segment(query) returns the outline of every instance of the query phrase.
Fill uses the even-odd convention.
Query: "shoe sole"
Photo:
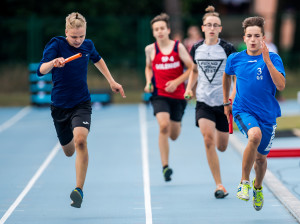
[[[165,173],[164,175],[165,179],[165,181],[168,181],[166,182],[171,181],[171,177],[169,176],[171,176],[173,172],[172,169],[168,169]]]
[[[256,211],[260,211],[262,209],[262,205],[261,207],[256,207],[254,204],[253,206]]]
[[[239,197],[237,194],[237,198],[244,201],[249,201],[250,198],[246,199],[246,198]]]
[[[80,208],[82,203],[82,198],[79,192],[78,192],[74,190],[74,191],[71,192],[70,197],[72,201],[71,206],[76,208]]]
[[[263,201],[262,204],[261,206],[256,206],[254,203],[255,203],[253,199],[253,205],[253,206],[256,211],[260,211],[261,210],[263,206]]]
[[[215,193],[215,197],[218,199],[221,199],[226,197],[227,195],[228,197],[228,193],[225,193],[225,192],[221,190],[217,190]]]

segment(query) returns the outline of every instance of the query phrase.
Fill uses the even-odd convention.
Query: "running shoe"
[[[80,188],[76,188],[71,192],[70,197],[72,201],[71,206],[76,208],[80,208],[82,203],[83,197],[83,193],[81,189]]]
[[[263,187],[259,188],[261,189],[256,189],[254,185],[255,183],[255,177],[252,184],[253,186],[253,206],[256,211],[258,211],[262,209],[264,201],[263,191]]]
[[[250,184],[250,182],[249,181],[245,181],[245,180],[241,182],[238,186],[237,197],[242,200],[248,201],[249,199],[249,189],[251,189]]]
[[[163,173],[165,181],[171,181],[171,176],[173,172],[171,168],[167,167],[163,169]]]
[[[225,198],[229,193],[228,193],[222,184],[219,184],[219,186],[218,184],[214,194],[217,199]]]

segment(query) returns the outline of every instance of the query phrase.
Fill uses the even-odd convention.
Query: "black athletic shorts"
[[[228,121],[226,116],[224,113],[224,106],[214,106],[212,107],[208,105],[203,102],[198,102],[197,100],[196,109],[196,126],[199,127],[198,122],[199,119],[201,118],[205,118],[212,121],[216,123],[216,129],[223,132],[229,132],[229,130]]]
[[[179,122],[181,121],[187,104],[186,100],[176,99],[171,98],[167,97],[159,96],[152,96],[150,99],[152,105],[154,110],[154,117],[157,113],[162,112],[167,112],[170,114],[170,118],[172,121]]]
[[[92,109],[91,107],[91,103],[90,101],[86,101],[79,104],[72,108],[59,108],[52,105],[51,106],[51,113],[55,127],[58,139],[59,139],[61,145],[63,146],[69,143],[73,138],[73,129],[76,127],[84,127],[90,130],[91,118]]]

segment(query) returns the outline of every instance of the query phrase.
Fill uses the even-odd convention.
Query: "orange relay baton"
[[[67,63],[74,60],[79,58],[83,56],[81,55],[83,54],[80,53],[76,54],[65,59],[64,63]]]
[[[81,57],[82,55],[83,54],[79,53],[77,54],[76,54],[72,56],[65,59],[65,63],[67,63]]]

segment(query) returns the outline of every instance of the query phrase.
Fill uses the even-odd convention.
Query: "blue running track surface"
[[[173,224],[226,223],[265,224],[298,223],[300,215],[297,208],[291,212],[288,198],[283,203],[273,189],[270,180],[264,187],[265,202],[262,211],[256,212],[252,205],[252,191],[249,202],[242,201],[236,198],[236,191],[241,175],[241,151],[245,142],[244,137],[237,133],[232,136],[239,144],[230,141],[227,151],[223,153],[218,152],[223,183],[229,194],[225,199],[214,199],[215,185],[207,163],[203,140],[199,129],[194,126],[194,106],[189,103],[183,119],[181,136],[174,142],[170,142],[170,166],[173,170],[172,182],[164,182],[158,146],[158,126],[151,107],[143,104],[137,105],[109,105],[93,110],[91,129],[88,139],[89,165],[84,190],[84,197],[81,209],[71,208],[69,195],[75,187],[75,155],[70,158],[66,157],[58,143],[49,108],[26,107],[22,108],[0,108],[0,224],[149,224]],[[299,157],[292,160],[287,159],[279,161],[269,159],[270,172],[285,186],[284,190],[297,198],[294,202],[298,206],[300,198],[298,194],[300,184],[299,165]],[[288,186],[291,182],[294,187]]]

